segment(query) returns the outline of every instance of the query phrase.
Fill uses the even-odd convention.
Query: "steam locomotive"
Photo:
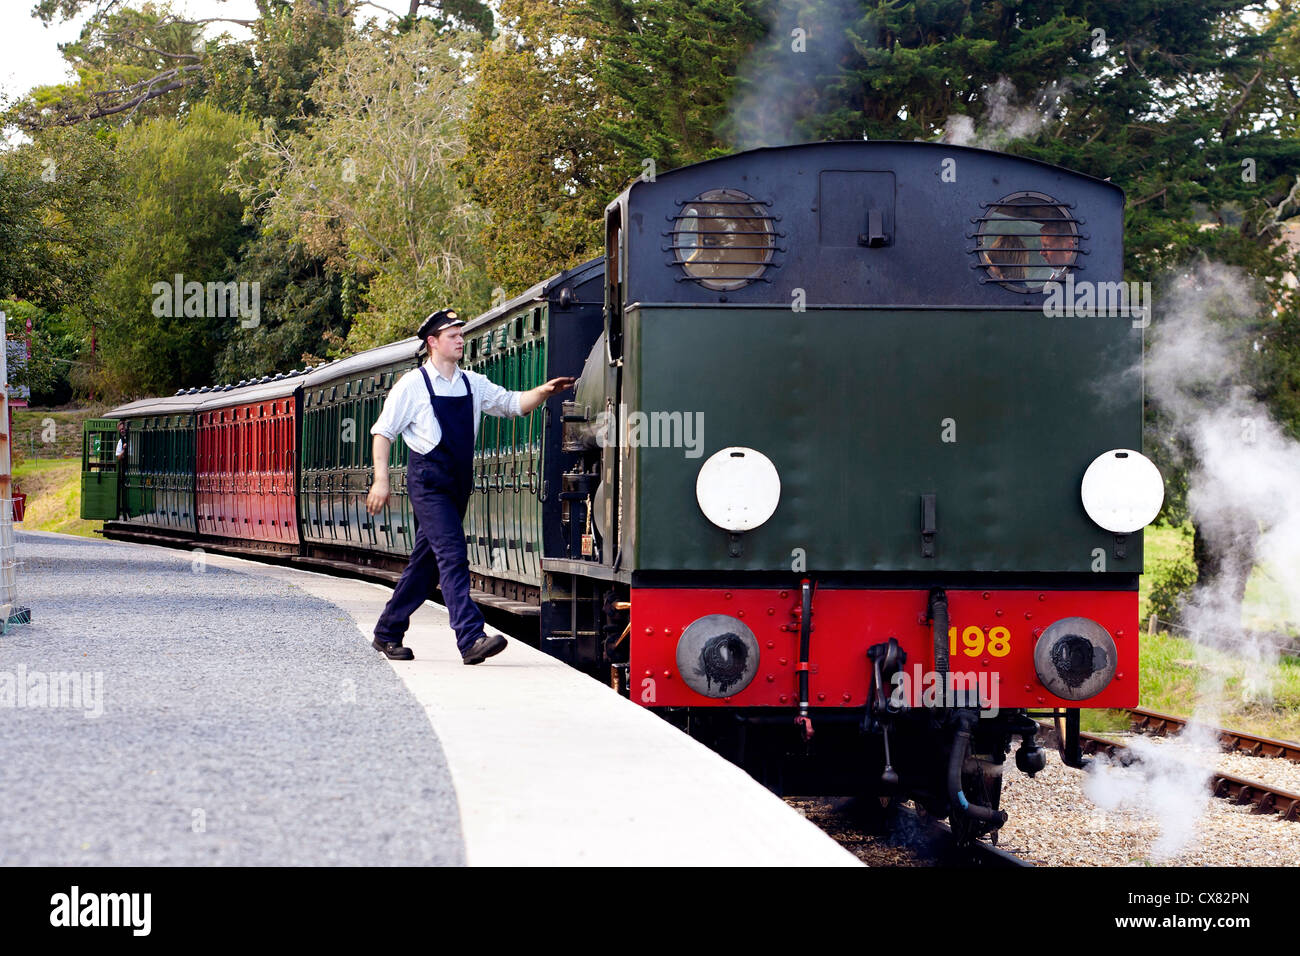
[[[969,840],[997,831],[1002,763],[1015,745],[1015,765],[1031,775],[1045,765],[1035,715],[1059,718],[1063,758],[1078,765],[1078,708],[1135,706],[1138,686],[1137,590],[1144,525],[1156,517],[1164,492],[1158,471],[1141,453],[1143,315],[1121,297],[1123,194],[1115,185],[1029,159],[938,143],[833,142],[746,151],[636,181],[605,210],[605,255],[549,278],[467,323],[465,364],[516,390],[582,369],[576,390],[519,419],[484,419],[476,439],[474,492],[465,525],[476,601],[511,617],[548,652],[591,673],[717,749],[778,792],[914,798]],[[220,548],[393,580],[411,549],[414,526],[404,487],[405,446],[392,445],[390,505],[372,518],[364,507],[372,476],[368,432],[396,378],[419,364],[423,344],[412,338],[303,371],[130,403],[85,426],[83,517],[106,519],[105,536]],[[128,422],[127,461],[119,490],[112,452],[119,420]]]

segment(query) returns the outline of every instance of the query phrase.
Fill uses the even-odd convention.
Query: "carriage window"
[[[705,288],[722,291],[738,289],[763,276],[776,250],[776,239],[772,215],[766,212],[765,204],[736,189],[713,189],[682,205],[670,234],[676,263],[681,266],[688,277],[697,281]]]
[[[1042,292],[1046,282],[1063,282],[1068,274],[1077,270],[1081,235],[1068,205],[1042,193],[1025,191],[1016,193],[984,206],[984,213],[975,221],[978,225],[975,250],[984,283],[999,283],[1006,289],[1017,292]]]

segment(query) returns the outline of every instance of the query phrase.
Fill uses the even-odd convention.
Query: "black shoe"
[[[396,660],[413,660],[414,656],[412,650],[402,645],[401,641],[391,642],[383,641],[376,637],[372,643],[372,646],[386,655],[389,659]]]
[[[507,644],[506,638],[501,635],[486,635],[476,640],[462,655],[463,663],[467,665],[472,665],[480,663],[486,659],[499,653],[506,648]]]

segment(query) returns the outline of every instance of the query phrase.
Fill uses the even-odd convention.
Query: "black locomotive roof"
[[[1078,245],[1069,270],[1075,281],[1116,282],[1123,279],[1123,191],[1115,184],[1044,162],[983,149],[939,143],[884,141],[836,141],[757,149],[692,164],[632,183],[606,210],[621,225],[626,285],[621,294],[625,303],[685,306],[699,305],[888,308],[1040,308],[1043,302],[1042,278],[1051,271],[1040,254],[1040,228],[1047,217],[1065,222]],[[1034,290],[997,280],[989,271],[988,245],[1000,229],[1019,230],[1026,241],[1000,243],[1016,250],[995,256],[1026,256],[1022,274],[1036,279]],[[746,266],[770,253],[762,268],[737,287],[703,280],[699,266],[735,254]],[[718,224],[723,209],[735,212],[734,224]],[[1005,215],[1014,206],[1022,210],[1019,219]],[[695,273],[688,273],[682,260],[691,260]]]
[[[992,157],[1000,162],[1030,164],[1055,173],[1061,173],[1113,189],[1123,197],[1125,191],[1113,182],[1060,166],[1034,159],[982,148],[942,143],[893,140],[828,140],[819,142],[762,147],[713,158],[656,173],[656,181],[680,175],[689,171],[707,171],[714,166],[753,159],[761,162],[765,156],[780,156],[812,149],[835,149],[868,147],[874,149],[886,147],[937,151],[946,154],[968,154],[972,156]],[[645,184],[645,180],[638,178],[620,195],[619,200],[639,185]],[[612,208],[618,203],[616,198],[606,209]]]

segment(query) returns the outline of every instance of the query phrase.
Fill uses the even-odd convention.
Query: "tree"
[[[367,347],[409,335],[417,318],[450,301],[467,311],[487,304],[486,279],[474,266],[482,252],[478,240],[481,218],[457,181],[455,165],[465,152],[463,121],[468,97],[458,56],[471,55],[478,40],[463,34],[438,35],[432,26],[421,23],[404,35],[379,32],[352,40],[322,59],[322,75],[310,92],[315,114],[303,118],[301,133],[286,136],[268,124],[247,150],[235,182],[256,213],[263,217],[263,228],[295,236],[309,255],[323,258],[332,269],[366,279],[365,307],[356,314],[348,339],[349,349]]]
[[[368,0],[256,0],[258,18],[211,17],[193,20],[177,14],[165,0],[145,3],[137,10],[122,0],[39,0],[32,14],[45,22],[73,19],[89,9],[90,15],[79,40],[65,49],[65,56],[78,71],[78,83],[37,88],[10,113],[7,121],[24,129],[124,117],[177,114],[209,87],[216,87],[222,108],[239,113],[249,107],[258,115],[292,112],[313,79],[314,51],[321,46],[334,47],[352,31],[357,11],[369,7],[396,17],[404,29],[410,29],[422,9],[431,13],[430,21],[440,30],[467,28],[491,32],[491,12],[481,0],[409,0],[406,17]],[[231,42],[227,34],[208,42],[202,41],[202,28],[217,22],[248,27],[255,33],[251,47]],[[243,101],[232,110],[231,96]]]
[[[260,321],[256,327],[230,335],[214,369],[216,381],[229,382],[283,372],[324,361],[327,351],[345,340],[353,316],[344,312],[343,301],[344,276],[327,267],[324,259],[309,255],[303,244],[293,236],[270,231],[249,240],[240,251],[237,273],[241,279],[259,284],[261,308]]]
[[[597,114],[600,129],[621,151],[620,170],[629,178],[640,173],[641,158],[653,158],[660,169],[669,169],[731,152],[721,130],[738,83],[737,72],[752,47],[765,33],[763,0],[590,0],[584,15],[593,25],[589,32],[596,49],[593,78],[621,108],[604,120]]]
[[[247,332],[244,318],[218,314],[204,299],[196,314],[176,314],[172,293],[161,299],[155,285],[182,283],[219,283],[247,281],[234,264],[241,244],[248,236],[240,197],[222,190],[230,167],[237,157],[239,144],[257,134],[254,123],[199,103],[182,120],[155,118],[122,131],[118,143],[125,208],[117,224],[119,236],[112,261],[100,281],[102,329],[99,362],[94,375],[99,391],[112,395],[166,394],[178,387],[210,382],[214,363],[230,337]]]
[[[119,188],[119,169],[111,139],[85,130],[52,130],[17,148],[0,153],[0,296],[25,299],[47,310],[85,311],[89,290],[94,287],[114,242],[114,213],[123,206]]]
[[[724,118],[736,66],[761,29],[756,0],[557,0],[504,0],[499,9],[499,35],[483,55],[468,125],[469,152],[462,169],[474,199],[488,210],[487,269],[493,283],[513,292],[602,252],[604,207],[637,176],[654,174],[727,151],[717,129]]]
[[[17,366],[11,361],[8,367],[9,385],[26,386],[31,390],[31,404],[35,406],[63,404],[72,397],[70,374],[82,345],[79,330],[61,315],[48,312],[27,301],[0,300],[0,310],[6,314],[7,331],[11,341],[29,341],[31,347],[27,362]],[[32,322],[30,336],[25,327],[27,320]]]
[[[488,213],[485,240],[486,271],[492,282],[509,293],[519,292],[544,277],[603,251],[602,223],[604,206],[630,179],[628,163],[620,167],[618,149],[599,128],[600,117],[621,116],[619,103],[594,79],[595,51],[585,35],[591,25],[579,0],[503,0],[499,10],[500,34],[483,53],[465,130],[469,146],[461,170],[472,196]]]

